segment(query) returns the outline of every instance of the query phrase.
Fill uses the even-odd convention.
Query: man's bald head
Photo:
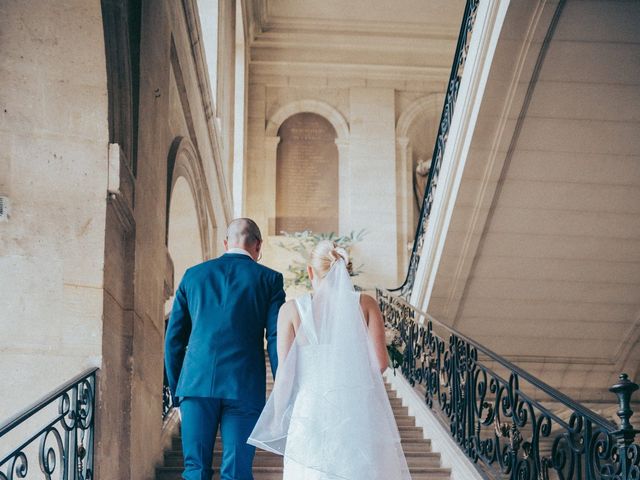
[[[255,251],[255,258],[258,258],[262,240],[260,229],[254,221],[248,218],[239,218],[233,220],[229,225],[227,229],[227,234],[225,242],[225,246],[228,248],[241,248],[246,250],[253,255]]]

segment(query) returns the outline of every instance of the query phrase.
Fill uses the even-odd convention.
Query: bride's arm
[[[279,363],[284,361],[293,343],[295,336],[294,322],[298,316],[296,307],[294,301],[290,300],[281,307],[278,317],[277,336],[277,350]]]
[[[370,296],[365,294],[361,294],[361,306],[367,320],[369,335],[373,343],[377,359],[378,359],[380,371],[383,372],[388,368],[388,355],[386,345],[384,322],[382,314],[375,299]]]

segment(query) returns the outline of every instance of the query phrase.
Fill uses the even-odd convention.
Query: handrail
[[[467,0],[461,25],[449,79],[439,126],[424,194],[410,259],[405,279],[402,285],[389,291],[400,291],[402,295],[409,296],[412,290],[416,275],[428,220],[430,214],[449,131],[453,116],[462,75],[470,43],[470,39],[475,21],[479,0]]]
[[[421,385],[424,389],[425,403],[448,428],[463,452],[474,462],[501,479],[544,480],[556,478],[571,480],[637,480],[640,476],[640,445],[635,441],[639,432],[628,421],[632,415],[631,396],[639,387],[624,374],[620,375],[618,383],[608,389],[618,397],[620,425],[615,424],[570,398],[472,339],[414,307],[400,296],[378,289],[377,298],[387,326],[395,335],[392,346],[396,363],[412,386]],[[539,393],[569,409],[568,420],[536,398]],[[497,373],[479,353],[508,371],[507,379]],[[535,395],[520,386],[523,380],[534,388]],[[417,321],[422,316],[426,322]]]
[[[0,442],[13,434],[27,439],[18,441],[14,437],[9,440],[18,443],[10,452],[0,459],[0,480],[10,480],[14,478],[27,478],[30,466],[29,459],[37,453],[39,467],[46,478],[74,479],[87,480],[92,479],[94,474],[93,462],[94,422],[96,399],[96,374],[99,368],[90,368],[65,383],[6,421],[0,427]],[[22,432],[21,427],[27,429],[32,428],[23,424],[57,402],[57,407],[41,424],[35,433]]]
[[[418,309],[401,297],[395,297],[394,301],[401,304],[406,307],[411,309],[417,314],[423,317],[433,324],[439,326],[458,338],[462,340],[501,365],[512,372],[516,373],[520,378],[525,380],[551,397],[579,412],[604,428],[608,428],[613,432],[617,427],[614,423],[589,409],[577,402],[540,379],[534,376],[488,348],[453,328],[439,321],[429,314]],[[415,318],[410,320],[419,324]]]
[[[171,412],[175,407],[175,402],[169,386],[168,378],[167,376],[166,367],[163,362],[163,379],[162,402],[162,419],[164,423]],[[164,324],[165,336],[168,325],[169,315],[165,316]]]
[[[70,388],[99,370],[96,366],[88,369],[74,377],[70,380],[48,394],[45,395],[30,406],[19,412],[0,425],[0,438],[8,432],[50,404],[66,391],[70,389]]]

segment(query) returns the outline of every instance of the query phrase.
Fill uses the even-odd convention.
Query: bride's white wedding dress
[[[295,299],[301,323],[291,350],[279,367],[273,391],[257,424],[249,439],[250,444],[284,456],[284,480],[405,480],[410,478],[398,431],[360,306],[359,295],[354,289],[344,263],[340,260],[330,271],[313,298],[309,294]]]

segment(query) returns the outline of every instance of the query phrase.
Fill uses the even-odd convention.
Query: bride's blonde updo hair
[[[338,246],[333,242],[329,240],[322,240],[312,249],[310,256],[310,265],[319,278],[324,278],[335,263],[341,259],[344,261],[351,276],[353,268],[348,253],[344,248]]]

